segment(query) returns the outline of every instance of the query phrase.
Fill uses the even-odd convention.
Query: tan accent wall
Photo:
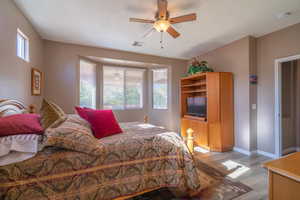
[[[74,106],[78,104],[78,64],[80,56],[91,56],[118,59],[148,63],[152,63],[171,66],[169,68],[170,85],[169,92],[169,110],[153,110],[151,99],[149,99],[148,103],[143,110],[135,110],[115,111],[117,117],[121,122],[130,121],[142,121],[145,114],[149,115],[150,122],[158,125],[162,125],[173,130],[179,131],[180,127],[179,80],[186,71],[187,61],[140,54],[122,51],[84,46],[49,41],[45,41],[45,69],[46,75],[45,82],[46,90],[45,97],[55,102],[63,108],[68,113],[74,113]]]
[[[296,134],[297,142],[297,147],[300,148],[300,58],[297,62],[297,78],[296,82],[297,86],[296,88],[297,92],[296,103],[296,130],[297,136]]]
[[[215,71],[228,72],[232,72],[234,75],[234,102],[235,118],[234,122],[235,126],[234,130],[235,134],[235,146],[246,150],[250,150],[250,123],[250,86],[249,81],[250,65],[252,71],[256,72],[255,66],[255,62],[250,62],[250,54],[253,50],[253,45],[255,48],[255,44],[251,44],[254,40],[250,37],[246,37],[242,39],[234,42],[230,44],[205,54],[198,57],[199,60],[206,60]],[[251,88],[251,89],[255,90],[255,88]]]
[[[30,23],[15,5],[12,0],[1,0],[0,3],[0,98],[10,98],[17,99],[28,105],[33,103],[39,105],[42,97],[35,97],[31,95],[31,68],[34,67],[43,71],[43,42]],[[18,28],[29,37],[30,62],[24,61],[17,56],[16,44],[17,30]]]
[[[271,153],[275,153],[275,142],[274,119],[275,112],[274,108],[275,100],[275,86],[274,79],[275,59],[280,58],[296,55],[300,55],[300,23],[281,30],[261,37],[257,39],[257,52],[258,60],[257,58],[259,83],[258,86],[258,109],[257,118],[258,131],[257,133],[258,149],[267,152]]]
[[[250,113],[250,151],[255,151],[257,148],[257,87],[258,89],[257,84],[252,84],[250,83],[249,105]],[[256,38],[252,37],[250,37],[249,46],[249,76],[252,75],[257,75],[257,57]]]

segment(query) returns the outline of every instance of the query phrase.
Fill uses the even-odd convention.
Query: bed
[[[200,171],[195,167],[193,159],[187,147],[178,135],[163,128],[143,123],[133,122],[131,123],[120,123],[124,133],[100,139],[99,142],[99,151],[97,155],[92,155],[78,151],[72,151],[65,149],[54,147],[47,147],[40,151],[36,156],[25,161],[4,166],[0,166],[0,199],[19,200],[41,200],[45,199],[70,200],[76,199],[85,200],[95,199],[95,200],[118,199],[124,199],[157,189],[167,187],[177,195],[187,195],[191,196],[197,194],[210,183],[207,175]],[[2,100],[0,100],[0,116],[6,113],[12,114],[23,112],[25,108],[20,102],[14,101],[5,104],[5,110],[1,105]],[[69,115],[68,120],[78,121],[80,116],[74,115]]]

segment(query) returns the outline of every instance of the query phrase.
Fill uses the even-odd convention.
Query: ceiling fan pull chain
[[[161,41],[160,39],[161,49],[165,48],[163,46],[163,31],[161,31]]]

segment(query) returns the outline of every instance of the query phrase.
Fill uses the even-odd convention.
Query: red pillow
[[[17,114],[15,115],[8,116],[6,117],[0,118],[0,137],[15,135],[26,134],[43,134],[43,129],[39,121],[40,120],[40,116],[36,114]]]
[[[94,110],[89,108],[84,108],[76,106],[75,108],[79,116],[84,119],[88,121],[88,117],[86,113],[87,110]]]
[[[90,124],[92,128],[94,136],[99,139],[105,137],[110,136],[116,134],[122,133],[122,130],[119,125],[112,111],[113,110],[97,110],[86,108],[80,108],[78,114],[88,121]]]

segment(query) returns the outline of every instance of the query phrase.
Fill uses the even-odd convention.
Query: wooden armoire
[[[224,152],[232,150],[234,145],[234,116],[233,93],[233,74],[228,72],[208,72],[194,75],[187,77],[181,79],[181,133],[183,137],[187,137],[187,129],[193,129],[194,145],[199,146],[211,151]],[[188,114],[187,101],[188,97],[206,97],[206,117],[197,117]]]

